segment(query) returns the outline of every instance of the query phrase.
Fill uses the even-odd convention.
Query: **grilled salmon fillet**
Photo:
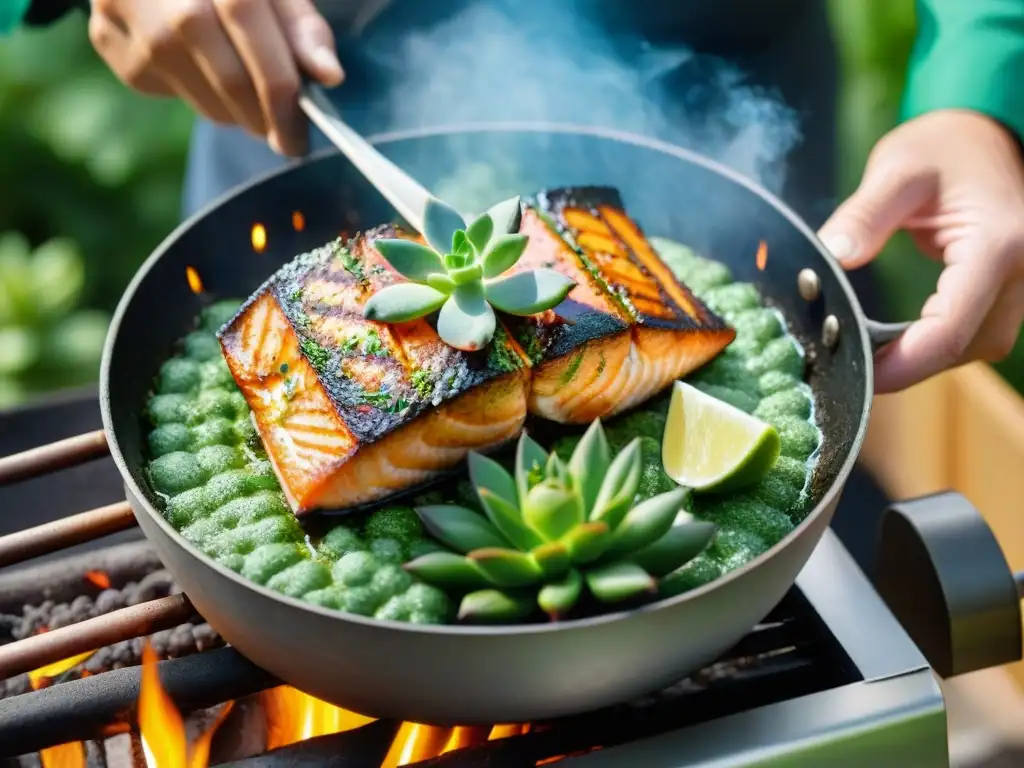
[[[525,420],[530,367],[520,348],[500,330],[486,352],[463,353],[443,343],[425,319],[390,325],[365,320],[361,308],[372,294],[401,279],[371,244],[375,238],[403,235],[385,226],[344,244],[340,241],[295,259],[264,284],[220,333],[221,345],[230,370],[252,410],[254,421],[294,512],[300,513],[319,508],[342,508],[378,499],[426,480],[463,459],[470,449],[484,450],[518,436]]]
[[[415,236],[388,225],[297,257],[266,282],[220,332],[221,346],[233,376],[251,408],[254,421],[295,513],[321,508],[341,508],[374,501],[424,481],[460,462],[470,450],[487,450],[519,435],[528,412],[560,423],[584,423],[634,407],[715,357],[736,335],[676,279],[626,213],[615,190],[595,187],[548,191],[524,211],[520,229],[530,240],[514,271],[546,267],[561,271],[577,284],[555,309],[525,318],[502,317],[492,343],[479,352],[461,352],[442,342],[427,319],[388,325],[363,318],[365,301],[384,287],[403,280],[373,246],[377,238]]]
[[[634,407],[717,356],[734,338],[736,333],[694,296],[661,260],[636,223],[625,214],[618,193],[612,188],[590,187],[548,191],[539,196],[536,208],[525,211],[520,231],[530,236],[526,251],[514,269],[523,270],[546,266],[559,270],[578,283],[562,304],[547,313],[510,321],[510,329],[534,363],[529,400],[529,412],[562,423],[587,423]]]

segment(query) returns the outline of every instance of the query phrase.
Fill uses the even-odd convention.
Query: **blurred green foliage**
[[[182,175],[192,118],[188,109],[176,101],[147,99],[128,91],[109,72],[88,43],[85,19],[77,14],[44,31],[21,30],[0,43],[0,233],[8,233],[0,243],[0,406],[25,395],[96,380],[100,353],[95,341],[128,281],[151,250],[173,229],[179,219]],[[91,311],[75,312],[81,305]]]
[[[88,44],[84,18],[76,15],[45,31],[21,31],[0,42],[0,231],[10,233],[0,238],[0,407],[33,393],[93,380],[97,374],[100,331],[125,285],[144,258],[178,223],[183,170],[192,116],[178,101],[147,99],[124,88],[107,70]],[[843,63],[839,161],[842,192],[853,190],[872,144],[897,122],[904,70],[914,36],[914,0],[830,0]],[[892,319],[914,317],[935,284],[938,266],[917,254],[907,239],[897,238],[878,261]],[[1024,389],[1024,345],[1020,345],[1011,360],[999,368],[1020,389]]]

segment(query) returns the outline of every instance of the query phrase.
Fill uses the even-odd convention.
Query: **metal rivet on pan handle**
[[[798,273],[797,282],[799,294],[806,302],[813,302],[819,298],[821,291],[821,282],[819,277],[813,269],[805,268]]]
[[[840,327],[839,320],[833,315],[829,315],[823,320],[822,333],[822,342],[825,347],[832,350],[837,344],[839,339]]]

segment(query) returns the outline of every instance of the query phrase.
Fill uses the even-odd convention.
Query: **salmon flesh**
[[[624,210],[616,192],[607,188],[579,188],[544,192],[524,213],[520,230],[531,239],[514,270],[553,267],[577,282],[565,301],[552,310],[525,318],[501,316],[493,342],[478,352],[460,352],[441,341],[428,318],[388,325],[363,318],[365,301],[384,287],[404,280],[373,247],[377,238],[416,236],[386,225],[297,257],[268,280],[219,333],[229,369],[252,410],[253,419],[294,512],[337,509],[375,501],[421,483],[456,465],[471,450],[487,451],[517,437],[529,413],[561,423],[584,423],[634,407],[717,356],[736,335],[674,277]]]

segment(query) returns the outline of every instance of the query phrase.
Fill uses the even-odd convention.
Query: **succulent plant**
[[[364,309],[365,318],[388,323],[408,321],[438,311],[437,330],[440,339],[457,349],[471,351],[480,349],[490,342],[496,329],[495,310],[515,315],[529,315],[558,306],[576,283],[553,269],[543,268],[501,276],[516,264],[526,247],[529,237],[518,233],[521,214],[520,199],[515,197],[498,204],[468,223],[452,207],[432,197],[425,208],[423,234],[426,244],[404,239],[378,239],[374,244],[391,266],[410,281],[386,287],[370,298]]]
[[[586,588],[598,602],[615,603],[656,591],[658,578],[678,569],[706,547],[717,530],[713,524],[696,520],[682,510],[689,490],[680,488],[634,503],[641,477],[640,439],[634,439],[613,459],[600,421],[593,422],[566,463],[546,451],[524,432],[517,445],[514,476],[496,461],[475,452],[469,455],[469,474],[484,514],[458,505],[423,506],[415,509],[431,535],[452,550],[428,553],[405,564],[408,571],[431,585],[462,595],[459,618],[480,621],[510,621],[527,616],[539,607],[553,619],[565,614],[577,604]]]

